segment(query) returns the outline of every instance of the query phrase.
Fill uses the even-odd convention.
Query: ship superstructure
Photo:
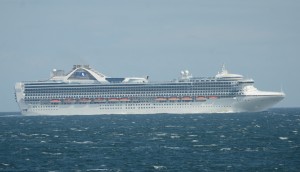
[[[229,73],[223,65],[222,71],[218,73],[215,77],[193,77],[188,70],[182,71],[180,78],[172,81],[162,82],[150,82],[148,77],[119,77],[121,78],[108,77],[100,73],[93,69],[88,65],[74,65],[72,70],[68,74],[61,70],[53,69],[50,79],[46,81],[22,82],[16,83],[15,88],[16,99],[23,115],[83,115],[106,114],[146,114],[169,113],[179,113],[183,114],[198,113],[220,113],[249,112],[262,111],[272,106],[284,98],[285,94],[281,92],[268,92],[256,90],[253,79],[246,79],[241,75]]]

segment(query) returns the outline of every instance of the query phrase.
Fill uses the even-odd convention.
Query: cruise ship
[[[74,65],[70,72],[66,73],[62,70],[53,69],[49,80],[41,81],[19,82],[15,84],[15,96],[21,112],[24,115],[90,115],[113,114],[159,114],[163,113],[174,114],[224,113],[251,112],[263,111],[271,107],[283,99],[286,95],[282,92],[278,92],[260,91],[254,87],[254,80],[245,78],[242,75],[229,73],[223,65],[222,70],[213,77],[193,77],[188,70],[181,71],[179,78],[170,81],[154,82],[149,81],[149,77],[109,77],[95,70],[88,65]]]

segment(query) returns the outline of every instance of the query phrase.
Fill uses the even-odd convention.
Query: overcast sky
[[[224,62],[230,72],[238,73],[255,80],[256,87],[262,90],[273,91],[280,91],[282,87],[287,95],[285,100],[278,104],[277,107],[294,107],[300,105],[300,0],[253,0],[249,1],[231,0],[131,0],[83,0],[79,1],[71,0],[0,0],[0,70],[2,78],[0,84],[0,111],[19,111],[18,106],[14,99],[14,84],[19,81],[37,80],[48,79],[52,68],[70,70],[73,64],[89,64],[98,71],[110,76],[120,77],[129,76],[144,76],[149,75],[152,81],[165,80],[171,80],[178,77],[182,69],[189,69],[194,76],[215,76]]]

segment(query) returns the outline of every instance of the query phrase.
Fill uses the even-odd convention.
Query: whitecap
[[[11,164],[1,163],[1,165],[8,166]]]
[[[279,137],[280,140],[287,140],[289,138],[287,137]]]
[[[182,128],[184,126],[176,126],[172,125],[168,125],[164,127],[169,128]]]
[[[245,151],[248,152],[257,152],[259,150],[255,149],[248,148],[247,147]]]
[[[149,139],[147,139],[152,141],[155,140],[163,140],[163,138],[159,137],[154,137]]]
[[[167,169],[165,166],[155,165],[152,167],[156,170],[162,170]]]
[[[221,148],[220,151],[230,151],[232,149],[230,148]]]
[[[192,145],[195,147],[214,147],[218,145],[215,144],[212,144],[208,145]]]
[[[124,136],[124,134],[122,133],[113,133],[114,136]]]
[[[192,143],[196,143],[200,141],[197,140],[192,140]]]
[[[179,150],[183,148],[177,147],[172,147],[164,146],[164,148],[174,150]]]
[[[168,134],[166,133],[157,133],[156,136],[166,136]]]
[[[180,136],[178,135],[171,135],[170,138],[175,139],[180,138]]]
[[[49,155],[54,155],[55,156],[62,155],[62,153],[54,153],[46,152],[42,152],[42,154]]]
[[[83,130],[75,128],[70,128],[70,130],[75,131],[83,131]]]
[[[187,135],[190,137],[197,137],[199,135]]]
[[[55,129],[51,131],[57,132],[61,132],[62,130]]]
[[[73,141],[73,143],[80,144],[92,144],[94,142],[90,141],[85,141],[81,142]]]

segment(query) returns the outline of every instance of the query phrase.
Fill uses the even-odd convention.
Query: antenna
[[[223,63],[222,66],[222,72],[225,72],[226,70],[225,63]]]
[[[281,84],[281,93],[284,93],[283,88],[283,84]]]

